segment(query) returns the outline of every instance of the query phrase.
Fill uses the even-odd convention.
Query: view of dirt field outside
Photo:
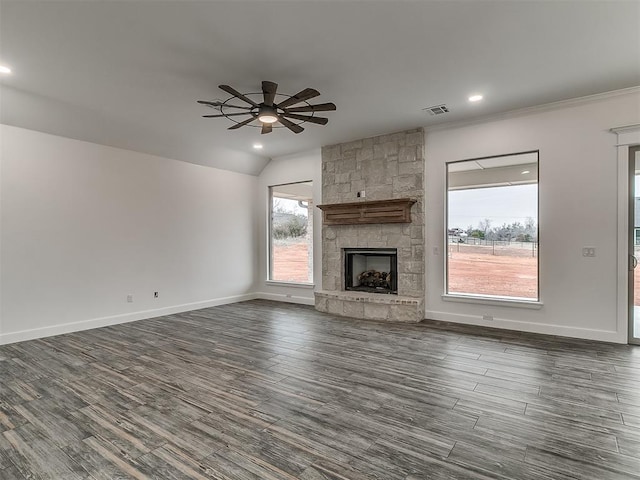
[[[538,282],[537,278],[538,266],[537,259],[538,255],[537,242],[485,242],[481,245],[471,245],[460,243],[454,240],[449,242],[448,249],[448,279],[449,293],[455,293],[510,297],[533,299],[538,298]]]
[[[307,240],[299,239],[288,241],[276,241],[273,246],[273,278],[281,281],[298,282],[304,283],[313,281],[309,277],[309,269],[308,260],[309,256]]]
[[[538,275],[538,151],[520,153],[455,162],[447,164],[447,283],[446,292],[450,294],[464,294],[532,300],[539,300]]]
[[[311,182],[302,182],[270,187],[271,201],[270,248],[270,280],[276,281],[300,283],[313,283],[312,253],[313,252],[312,243],[313,234],[312,229],[313,206],[311,200]]]

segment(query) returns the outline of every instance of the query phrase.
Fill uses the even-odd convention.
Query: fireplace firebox
[[[345,290],[387,294],[397,294],[397,249],[385,248],[344,248],[344,280]]]

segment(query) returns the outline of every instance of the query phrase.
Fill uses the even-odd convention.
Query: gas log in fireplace
[[[397,249],[385,248],[344,248],[344,280],[345,290],[360,291],[376,293],[397,294]]]

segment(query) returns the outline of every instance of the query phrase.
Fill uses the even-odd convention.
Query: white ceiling
[[[528,152],[522,153],[488,157],[476,159],[453,162],[447,164],[448,173],[455,172],[459,172],[477,170],[484,170],[496,168],[537,163],[538,159],[538,152]]]
[[[523,153],[455,162],[447,164],[447,186],[449,191],[464,189],[533,184],[538,182],[538,152]]]
[[[640,81],[640,2],[553,1],[317,1],[234,0],[230,1],[14,1],[0,0],[0,64],[8,64],[15,72],[2,80],[0,120],[8,124],[245,173],[258,174],[270,158],[369,136],[464,119],[639,85]],[[203,119],[200,115],[216,113],[195,101],[229,98],[217,85],[228,84],[243,92],[259,92],[262,79],[279,83],[279,92],[293,94],[309,86],[322,92],[312,103],[335,102],[338,111],[327,113],[328,126],[307,125],[299,136],[283,128],[263,136],[257,128],[226,129],[233,124],[228,119]],[[451,113],[432,117],[421,109],[446,102]],[[472,93],[482,93],[486,100],[472,105],[466,98]],[[264,149],[257,154],[251,144],[262,141]]]

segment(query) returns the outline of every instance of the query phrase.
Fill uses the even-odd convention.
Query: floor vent
[[[425,108],[424,107],[423,111],[427,111],[430,115],[439,115],[444,114],[449,112],[449,111],[448,107],[444,104],[439,105]]]

